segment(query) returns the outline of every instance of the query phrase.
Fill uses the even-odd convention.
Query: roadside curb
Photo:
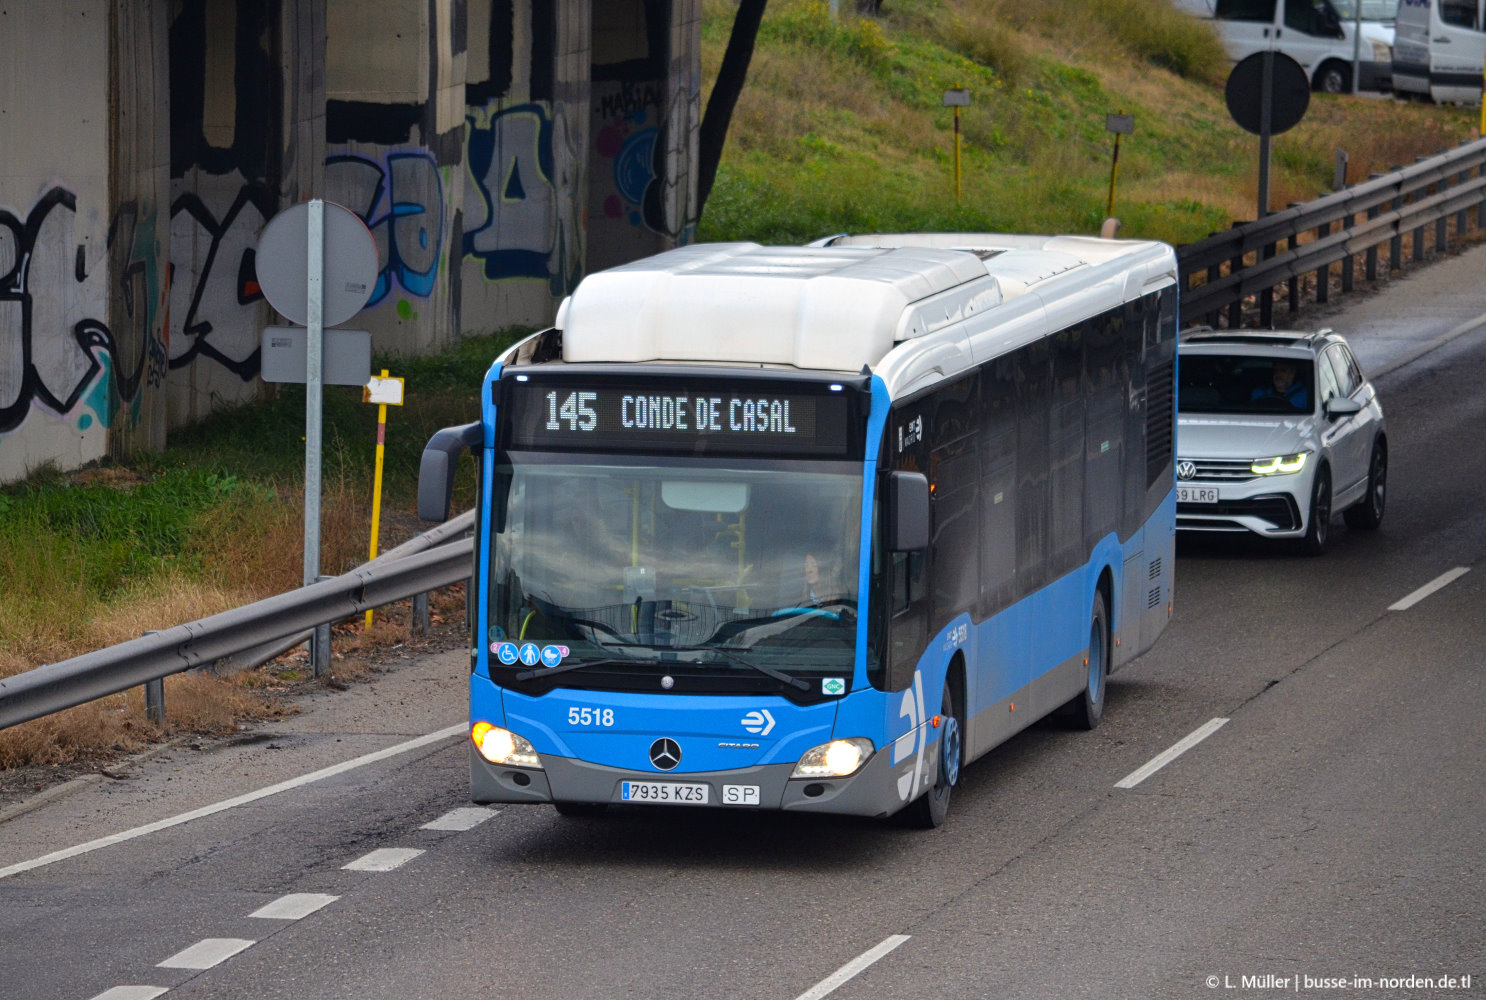
[[[38,793],[0,811],[0,825],[51,802],[100,783],[104,776],[98,773],[83,775],[45,789]]]

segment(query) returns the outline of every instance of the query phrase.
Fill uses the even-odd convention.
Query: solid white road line
[[[1184,753],[1210,736],[1227,722],[1228,718],[1214,718],[1138,769],[1115,784],[1117,788],[1133,788]]]
[[[114,987],[90,999],[93,1000],[153,1000],[169,991],[167,987],[131,985]]]
[[[422,826],[421,829],[437,831],[467,831],[498,814],[498,810],[479,807],[464,807],[454,809],[435,820]]]
[[[255,918],[297,920],[309,915],[337,900],[339,896],[335,895],[312,893],[297,893],[286,895],[262,907],[248,916]]]
[[[42,857],[0,868],[0,879],[9,876],[64,860],[195,820],[336,775],[465,733],[467,725],[462,723],[289,780],[169,818],[48,854]]]
[[[382,872],[394,870],[425,852],[421,849],[403,848],[384,848],[375,850],[362,857],[343,866],[343,870]]]
[[[909,935],[892,935],[868,951],[847,963],[835,972],[799,996],[796,1000],[818,1000],[832,992],[910,939]]]
[[[207,938],[158,964],[159,968],[176,968],[194,970],[203,970],[211,968],[255,944],[254,940],[231,938]]]
[[[1408,609],[1449,584],[1470,571],[1470,567],[1457,567],[1447,572],[1389,607],[1389,611],[1402,611]]]

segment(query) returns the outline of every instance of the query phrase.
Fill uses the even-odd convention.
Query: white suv
[[[1316,333],[1240,331],[1222,332],[1199,328],[1183,332],[1179,345],[1177,528],[1184,531],[1251,532],[1267,537],[1299,539],[1302,550],[1315,556],[1325,550],[1333,511],[1342,509],[1348,526],[1376,529],[1384,514],[1388,452],[1383,411],[1372,383],[1367,381],[1344,338],[1326,329]]]

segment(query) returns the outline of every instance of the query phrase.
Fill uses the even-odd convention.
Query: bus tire
[[[1109,618],[1104,590],[1096,590],[1090,623],[1089,646],[1086,662],[1086,686],[1084,692],[1073,700],[1071,707],[1075,726],[1090,731],[1099,725],[1104,709],[1110,664],[1110,635]]]
[[[942,718],[934,785],[905,809],[904,814],[909,826],[921,829],[933,829],[942,825],[948,814],[952,792],[958,780],[963,763],[963,728],[954,688],[950,678],[945,678],[941,714]]]
[[[570,818],[589,818],[601,815],[607,810],[608,803],[567,802],[565,801],[551,803],[560,815]]]

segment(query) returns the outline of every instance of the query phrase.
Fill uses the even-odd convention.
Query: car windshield
[[[1311,413],[1314,406],[1314,362],[1310,358],[1290,356],[1183,354],[1180,361],[1179,413],[1243,414]]]
[[[488,631],[493,652],[503,643],[542,650],[544,668],[563,667],[579,685],[586,664],[627,674],[714,673],[807,676],[850,673],[854,664],[862,478],[859,467],[798,462],[743,469],[518,461],[497,469],[498,526],[493,535]],[[508,645],[501,665],[517,668]]]

